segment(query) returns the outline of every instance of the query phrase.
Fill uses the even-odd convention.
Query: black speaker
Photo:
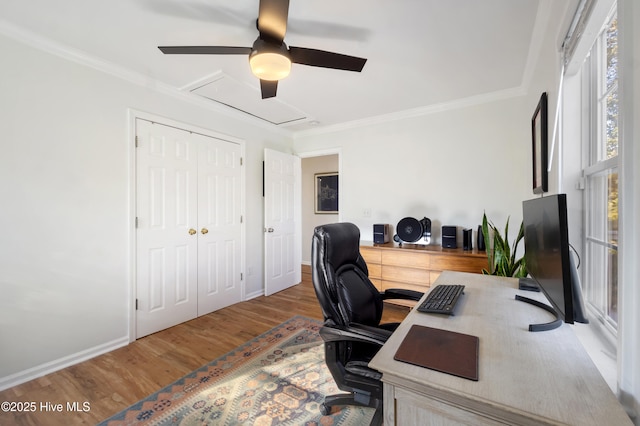
[[[442,248],[457,248],[456,234],[457,234],[457,226],[442,226]]]
[[[373,224],[373,239],[374,243],[379,244],[383,244],[389,242],[389,224]]]
[[[463,249],[466,250],[472,250],[473,246],[472,241],[472,233],[473,235],[472,229],[468,228],[463,230]]]
[[[482,230],[482,226],[478,225],[477,238],[477,250],[480,251],[485,251],[486,249],[484,238]]]

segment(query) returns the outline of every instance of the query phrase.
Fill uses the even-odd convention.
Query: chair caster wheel
[[[322,415],[325,416],[329,415],[331,412],[331,408],[326,406],[324,403],[319,406],[319,410]]]

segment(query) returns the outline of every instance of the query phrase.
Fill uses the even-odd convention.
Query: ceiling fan
[[[301,47],[287,46],[284,42],[287,25],[289,5],[289,0],[260,0],[257,27],[259,34],[252,47],[214,46],[159,46],[158,48],[165,54],[248,54],[252,73],[260,79],[262,99],[276,97],[278,81],[289,75],[292,63],[342,70],[361,72],[367,60],[362,58],[321,50]]]

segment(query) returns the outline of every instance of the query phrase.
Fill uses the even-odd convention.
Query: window
[[[617,332],[618,314],[617,298],[618,292],[618,115],[619,111],[618,92],[618,41],[617,18],[615,14],[607,22],[603,31],[596,41],[584,66],[585,83],[589,94],[588,110],[590,127],[584,146],[587,153],[587,163],[583,170],[585,181],[586,251],[584,284],[585,288],[585,297],[589,305],[603,323],[613,332]]]

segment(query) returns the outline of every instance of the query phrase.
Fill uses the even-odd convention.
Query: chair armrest
[[[336,325],[325,325],[319,330],[319,334],[325,342],[342,341],[350,341],[375,344],[381,346],[385,343],[392,333],[391,331],[386,330],[374,327],[371,327],[360,324],[351,324],[347,327]]]
[[[412,300],[417,301],[421,299],[424,293],[412,290],[402,289],[388,289],[381,293],[383,300],[390,299],[399,299]]]
[[[356,332],[382,341],[384,344],[388,339],[393,333],[394,331],[379,327],[370,326],[358,323],[350,323],[348,327],[352,330],[356,330]]]

